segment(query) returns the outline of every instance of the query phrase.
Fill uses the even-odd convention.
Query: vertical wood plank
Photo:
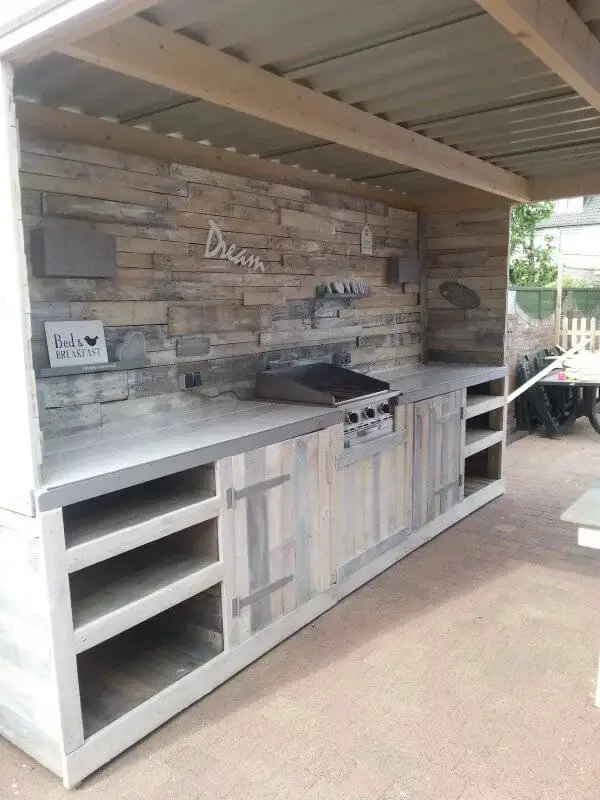
[[[10,386],[0,392],[0,429],[3,452],[10,453],[10,458],[0,458],[0,507],[29,516],[34,514],[32,492],[38,486],[41,449],[35,384],[30,343],[31,335],[30,308],[22,220],[19,178],[19,148],[14,106],[12,68],[3,59],[0,63],[0,212],[2,267],[2,288],[0,292],[0,338],[3,350],[3,375],[10,380]]]
[[[307,579],[308,599],[319,593],[321,566],[320,562],[321,554],[321,539],[324,533],[320,528],[320,496],[318,488],[319,466],[319,432],[306,436],[306,460],[305,485],[299,489],[304,493],[307,511],[308,522],[307,535],[308,574]]]
[[[234,511],[227,508],[226,497],[228,490],[233,488],[232,465],[232,458],[227,458],[218,462],[216,466],[216,484],[217,492],[221,500],[220,512],[218,521],[219,541],[219,553],[224,566],[224,576],[222,592],[224,649],[229,650],[241,640],[237,629],[238,619],[232,616],[232,601],[237,592],[236,579],[236,550],[234,520]]]
[[[404,460],[401,485],[404,489],[404,501],[403,508],[405,527],[412,531],[415,527],[413,517],[413,493],[412,489],[414,482],[414,462],[413,458],[414,448],[414,433],[415,425],[414,406],[411,404],[403,407],[403,424],[407,433],[407,439],[404,454]]]
[[[425,493],[423,465],[424,445],[424,407],[422,401],[414,405],[414,467],[413,484],[414,488],[413,499],[413,505],[414,527],[418,529],[423,526],[423,505]]]
[[[294,579],[282,588],[282,610],[285,615],[297,607],[297,573],[295,533],[293,516],[294,512],[294,487],[289,483],[284,485],[285,489],[285,500],[281,503],[280,513],[283,545],[282,576],[294,575]],[[279,444],[282,475],[293,475],[294,465],[294,445],[292,440]]]
[[[362,498],[363,512],[363,542],[362,549],[366,550],[373,546],[380,536],[380,532],[375,525],[375,506],[374,489],[373,458],[368,458],[364,460],[362,470],[364,483],[363,484],[364,494]]]
[[[233,521],[235,533],[235,590],[237,598],[246,597],[250,594],[250,585],[247,519],[245,501],[234,504]],[[239,644],[251,635],[250,609],[246,606],[240,612],[236,619],[235,631],[238,636],[234,644]],[[243,455],[232,457],[232,479],[234,488],[243,488],[246,484],[245,459]]]
[[[285,490],[290,484],[284,484],[269,491],[266,501],[268,540],[268,554],[269,566],[268,573],[272,582],[284,575],[284,533],[281,523],[281,508],[286,505],[287,496]],[[283,445],[275,444],[265,448],[265,479],[268,480],[282,475],[282,457]],[[271,622],[283,615],[283,588],[270,593],[268,600],[270,608],[269,615]]]
[[[334,570],[332,558],[332,507],[334,500],[334,475],[335,471],[334,450],[335,433],[333,427],[320,433],[318,437],[318,469],[316,490],[318,495],[319,519],[318,525],[319,541],[318,545],[319,559],[319,581],[317,587],[319,593],[324,591],[332,585],[334,574]]]
[[[84,740],[83,725],[78,676],[73,634],[73,623],[62,516],[62,511],[45,512],[40,517],[42,536],[42,559],[44,568],[51,636],[51,661],[53,677],[56,689],[58,724],[65,754],[69,754],[82,745]],[[53,705],[52,698],[48,697],[48,708]]]
[[[568,318],[563,317],[561,323],[561,335],[559,344],[562,348],[566,350],[570,349],[569,340]]]
[[[452,472],[452,463],[454,447],[453,435],[453,428],[444,421],[452,413],[453,399],[452,395],[445,395],[441,398],[442,404],[442,411],[441,434],[437,459],[440,465],[440,471],[438,479],[439,501],[439,513],[443,513],[449,508],[453,494],[453,487],[450,487]]]
[[[248,547],[249,579],[250,594],[267,586],[270,582],[269,567],[269,536],[267,510],[267,499],[264,491],[249,495],[245,500]],[[266,466],[266,449],[262,448],[245,454],[245,465],[247,485],[264,482]],[[270,612],[270,599],[268,596],[250,603],[250,609],[251,629],[253,633],[263,628],[271,621]]]
[[[425,521],[429,523],[435,516],[435,510],[437,497],[435,479],[435,469],[439,434],[437,421],[438,420],[440,398],[434,398],[429,402],[428,417],[428,447],[426,452],[427,456],[427,504]]]
[[[294,497],[293,501],[296,555],[297,602],[299,607],[310,598],[310,556],[309,549],[310,545],[309,516],[307,505],[309,501],[302,489],[307,483],[308,456],[306,439],[302,437],[294,441]]]

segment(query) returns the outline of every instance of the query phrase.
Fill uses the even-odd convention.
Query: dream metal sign
[[[230,243],[226,242],[220,229],[213,219],[209,219],[209,231],[205,247],[205,257],[210,258],[227,260],[236,266],[245,267],[249,273],[258,272],[265,272],[265,267],[263,262],[258,256],[249,254],[245,248],[240,248],[234,243]]]
[[[442,282],[439,289],[440,294],[446,301],[459,308],[466,310],[478,308],[481,302],[480,297],[476,292],[469,287],[461,283],[453,281]]]

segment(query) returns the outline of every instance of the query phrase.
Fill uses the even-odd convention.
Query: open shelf
[[[470,496],[486,488],[500,479],[484,477],[471,477],[469,478],[465,478],[464,487],[464,494],[465,498]]]
[[[142,545],[184,529],[192,525],[219,516],[219,499],[216,495],[214,468],[212,464],[191,469],[63,508],[63,521],[67,554],[67,567],[69,572],[74,572]]]
[[[205,664],[223,651],[223,633],[221,587],[218,585],[179,604],[173,608],[82,654],[77,657],[79,683],[85,736],[87,738],[141,704],[150,700],[161,691]]]
[[[73,615],[75,650],[80,653],[104,641],[221,581],[224,569],[219,559],[216,520],[210,520],[79,571],[70,576],[71,600]]]
[[[498,442],[487,449],[481,450],[466,458],[465,463],[464,492],[465,498],[476,494],[481,491],[486,490],[493,484],[502,482],[502,443]]]
[[[465,416],[467,420],[501,409],[502,409],[505,403],[505,379],[488,381],[472,386],[467,389],[466,403],[466,412]],[[488,426],[495,429],[501,426],[499,424]],[[500,423],[500,419],[496,421]]]
[[[465,449],[465,457],[467,458],[481,451],[489,448],[503,440],[504,435],[503,431],[492,430],[485,428],[471,428],[466,430]]]
[[[466,403],[466,419],[470,419],[502,407],[505,401],[504,397],[500,396],[481,394],[474,394],[468,393]]]

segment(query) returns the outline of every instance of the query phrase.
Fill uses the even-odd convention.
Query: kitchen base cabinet
[[[336,474],[337,486],[337,511],[338,521],[336,526],[337,552],[337,578],[342,581],[373,559],[392,548],[402,538],[409,534],[412,526],[411,501],[412,447],[412,404],[395,408],[396,425],[394,433],[369,443],[368,448],[378,448],[377,452],[362,458],[354,458],[352,448],[338,458]]]
[[[464,392],[459,390],[418,402],[414,406],[414,461],[413,484],[413,530],[418,530],[449,510],[463,499],[465,431],[464,424]]]
[[[246,453],[221,462],[221,474],[228,506],[222,517],[228,594],[226,613],[229,618],[226,646],[234,647],[329,588],[334,580],[330,510],[332,505],[334,456],[342,435],[340,425],[331,428]]]

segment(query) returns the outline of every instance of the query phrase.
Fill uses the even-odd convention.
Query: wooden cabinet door
[[[455,391],[416,403],[414,407],[414,453],[413,476],[413,526],[416,531],[447,511],[464,497],[463,479],[464,467],[464,391]]]
[[[412,530],[412,425],[413,417],[412,404],[396,408],[396,443],[387,449],[384,439],[372,444],[382,448],[373,455],[348,463],[352,458],[352,449],[344,454],[344,458],[338,460],[338,468],[336,474],[338,484],[337,523],[336,527],[338,579],[342,580],[373,559],[390,549]]]
[[[233,457],[224,468],[224,483],[228,485],[226,491],[225,529],[230,533],[224,537],[227,609],[230,647],[238,644],[331,586],[333,575],[330,508],[332,503],[333,449],[331,442],[336,428],[300,437]]]

